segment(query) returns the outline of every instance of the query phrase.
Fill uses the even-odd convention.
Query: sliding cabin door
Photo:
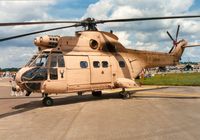
[[[67,76],[66,74],[67,80],[67,82],[69,91],[87,90],[90,89],[90,69],[89,60],[88,56],[78,56],[73,55],[69,56],[65,56],[66,64]]]
[[[111,66],[110,61],[110,57],[108,56],[89,56],[90,61],[91,73],[91,84],[95,84],[97,83],[102,84],[107,83],[111,83],[112,79]]]

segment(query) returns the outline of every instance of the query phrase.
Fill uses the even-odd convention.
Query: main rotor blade
[[[154,20],[170,19],[174,19],[185,18],[199,18],[200,16],[200,15],[188,15],[184,16],[173,16],[159,17],[154,17],[140,18],[136,18],[124,19],[120,19],[106,20],[97,20],[96,23],[100,23],[115,22],[124,22],[139,21]]]
[[[0,42],[9,40],[22,37],[28,36],[41,33],[46,32],[57,30],[62,29],[74,27],[77,27],[81,25],[74,24],[74,25],[60,27],[54,28],[43,30],[32,32],[28,33],[15,36],[13,36],[5,38],[0,39]]]
[[[180,26],[179,24],[178,26],[176,34],[176,38],[175,41],[177,42],[179,32]]]
[[[153,17],[139,18],[135,18],[123,19],[119,19],[103,20],[98,20],[92,22],[98,24],[100,23],[113,22],[126,22],[137,21],[154,20],[171,19],[188,18],[199,18],[200,16],[200,15],[187,15],[185,16],[174,16],[158,17]],[[83,21],[45,21],[33,22],[35,21],[31,22],[32,21],[28,22],[12,22],[4,23],[0,23],[0,26],[12,26],[25,25],[29,25],[46,24],[51,24],[68,23],[85,23],[84,19]]]
[[[26,25],[31,25],[46,24],[52,24],[67,23],[80,23],[80,21],[45,21],[43,22],[12,22],[4,23],[0,23],[0,26],[11,26]]]

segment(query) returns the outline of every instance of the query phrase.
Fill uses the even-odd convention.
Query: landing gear
[[[46,106],[52,106],[53,104],[53,99],[49,97],[48,98],[48,94],[45,94],[45,96],[42,101],[42,103]]]
[[[95,97],[101,97],[102,95],[102,91],[92,91],[92,95]]]
[[[123,88],[121,92],[119,94],[121,98],[125,99],[129,99],[131,96],[131,92],[129,91],[125,91],[125,88]]]

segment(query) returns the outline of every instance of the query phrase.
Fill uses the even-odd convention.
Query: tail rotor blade
[[[174,43],[175,41],[169,32],[167,30],[167,33],[170,38]]]
[[[174,47],[173,45],[169,52],[170,53],[173,51]]]
[[[178,38],[180,26],[179,24],[177,29],[176,36],[176,41],[175,39],[176,43]]]

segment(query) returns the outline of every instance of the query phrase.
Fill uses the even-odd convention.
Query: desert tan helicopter
[[[24,25],[45,24],[68,23],[73,23],[73,25],[66,26],[28,33],[1,39],[0,42],[8,40],[31,35],[44,32],[67,28],[82,26],[86,29],[83,31],[77,31],[74,36],[65,36],[63,37],[55,35],[47,35],[40,37],[38,37],[33,41],[38,48],[38,53],[34,55],[28,63],[17,72],[16,77],[16,82],[20,89],[27,91],[27,97],[33,92],[39,92],[44,94],[43,104],[47,106],[53,105],[53,99],[47,96],[50,94],[55,93],[57,94],[62,93],[69,93],[76,92],[80,95],[85,92],[91,91],[93,96],[101,96],[104,89],[122,88],[121,96],[125,98],[129,98],[131,94],[124,89],[127,88],[137,86],[135,79],[141,72],[143,69],[155,67],[163,67],[169,65],[174,65],[178,64],[185,48],[188,47],[185,40],[178,40],[179,26],[178,27],[175,40],[167,31],[168,36],[173,40],[173,46],[169,53],[154,52],[129,49],[125,48],[118,40],[118,37],[111,32],[98,31],[96,27],[97,24],[112,22],[128,22],[135,21],[158,20],[164,19],[187,18],[200,18],[199,14],[198,16],[181,16],[159,17],[138,18],[105,20],[97,20],[90,18],[80,21],[59,21],[37,22],[0,23],[0,26],[11,26]]]

